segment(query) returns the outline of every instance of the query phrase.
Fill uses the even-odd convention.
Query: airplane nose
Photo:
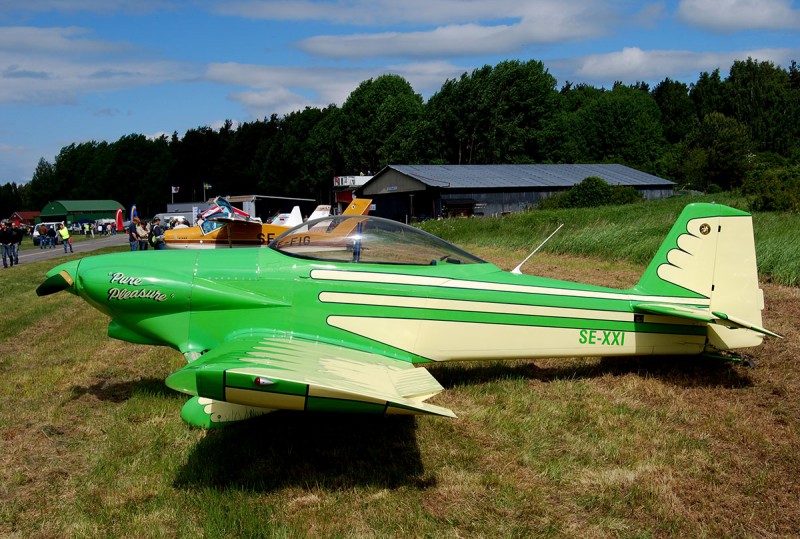
[[[77,292],[74,287],[75,281],[80,260],[75,260],[62,264],[50,270],[46,275],[46,280],[37,287],[36,292],[38,296],[42,296],[49,295],[64,290],[77,294]]]

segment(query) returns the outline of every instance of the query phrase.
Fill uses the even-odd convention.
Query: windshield
[[[224,223],[213,220],[204,220],[200,225],[203,235],[207,234],[223,226]]]
[[[274,240],[269,247],[285,254],[315,260],[338,262],[422,265],[484,263],[481,259],[433,235],[401,223],[376,217],[354,216],[331,216],[307,222],[286,232]]]

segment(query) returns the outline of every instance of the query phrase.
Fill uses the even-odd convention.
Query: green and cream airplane
[[[297,410],[455,416],[450,410],[425,401],[443,389],[423,365],[443,361],[666,354],[708,354],[760,344],[765,335],[778,336],[762,327],[763,295],[758,283],[751,215],[716,204],[691,204],[685,208],[639,282],[631,289],[619,290],[506,272],[430,234],[396,222],[368,216],[333,216],[294,227],[263,249],[131,252],[88,257],[54,267],[36,291],[40,296],[67,289],[110,317],[108,336],[130,342],[169,346],[183,353],[189,364],[167,378],[167,386],[193,396],[182,410],[182,417],[192,425],[212,427],[279,409]]]

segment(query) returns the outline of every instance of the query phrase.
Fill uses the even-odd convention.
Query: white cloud
[[[142,14],[162,9],[170,9],[175,6],[175,2],[167,0],[34,0],[4,0],[0,11],[0,15],[14,13],[56,12],[65,13],[83,12],[96,13],[123,13]]]
[[[127,44],[90,39],[88,30],[73,27],[61,28],[0,27],[0,103],[73,103],[78,95],[152,85],[168,81],[184,80],[196,75],[191,67],[175,62],[140,57],[134,47]]]
[[[263,66],[237,63],[210,64],[206,74],[207,79],[218,83],[248,88],[247,91],[233,93],[229,97],[245,106],[255,118],[274,113],[281,114],[301,110],[307,106],[324,107],[330,104],[341,105],[358,85],[365,80],[389,73],[397,74],[405,78],[419,94],[428,95],[440,88],[445,79],[458,77],[468,69],[445,62],[422,62],[407,64],[400,64],[383,68],[332,68]]]
[[[17,153],[21,151],[25,150],[25,148],[17,146],[6,144],[0,143],[0,154],[8,154]]]
[[[480,22],[441,25],[431,29],[408,32],[393,31],[389,32],[314,36],[299,43],[300,49],[316,56],[332,58],[405,57],[447,57],[494,54],[504,54],[518,51],[530,45],[587,40],[605,34],[617,19],[617,14],[609,10],[600,9],[590,2],[537,2],[530,5],[514,3],[515,9],[503,10],[501,6],[494,6],[495,12],[486,20],[493,21],[497,19],[497,13],[502,13],[509,22],[500,23]],[[460,15],[450,19],[461,19]],[[480,2],[482,6],[491,5]]]
[[[784,65],[799,51],[788,49],[762,49],[722,52],[700,52],[669,50],[651,50],[647,51],[634,47],[630,47],[617,52],[586,56],[571,63],[564,62],[560,64],[562,70],[571,69],[576,81],[608,84],[616,80],[631,83],[637,81],[646,81],[657,82],[667,77],[678,80],[695,79],[703,71],[712,71],[718,68],[725,74],[734,61],[750,57],[759,61],[770,61],[778,65]]]
[[[333,0],[321,1],[299,0],[246,0],[235,2],[226,2],[213,9],[220,14],[256,19],[298,21],[325,21],[335,24],[346,24],[375,26],[398,25],[445,25],[481,21],[492,21],[531,18],[560,17],[560,13],[568,13],[576,17],[608,10],[607,4],[596,0],[540,0],[536,2],[522,2],[516,0],[407,0],[400,2],[393,0]]]
[[[677,12],[680,19],[690,25],[709,30],[721,32],[731,32],[745,30],[773,30],[800,29],[800,10],[792,8],[792,0],[681,0]]]
[[[82,54],[102,54],[110,52],[117,52],[131,47],[118,43],[114,43],[102,40],[93,40],[82,37],[91,34],[90,30],[77,27],[53,27],[49,28],[27,27],[0,27],[0,52],[8,53],[41,54],[75,55]]]
[[[606,34],[622,17],[618,7],[593,0],[542,0],[535,2],[520,2],[516,0],[410,0],[403,2],[387,0],[374,1],[362,0],[317,2],[284,0],[280,1],[249,1],[224,4],[216,9],[221,13],[259,19],[301,21],[323,21],[334,24],[369,25],[377,30],[391,24],[393,32],[378,31],[345,35],[319,35],[301,41],[299,47],[310,54],[331,58],[399,57],[439,57],[476,54],[495,54],[516,51],[530,44],[555,43],[566,41],[582,41]],[[406,32],[402,28],[415,24],[415,30]]]
[[[665,7],[663,2],[656,2],[652,3],[648,3],[643,5],[640,11],[633,16],[633,20],[638,24],[644,27],[651,28],[655,28],[660,21],[666,17]]]

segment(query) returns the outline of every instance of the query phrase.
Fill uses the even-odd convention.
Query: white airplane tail
[[[284,226],[288,227],[292,227],[303,223],[303,218],[299,206],[294,206],[291,212],[287,214],[283,213],[278,215],[271,221],[271,224]]]
[[[682,212],[639,282],[633,290],[636,294],[669,297],[670,302],[646,301],[634,306],[635,310],[648,313],[684,317],[709,322],[707,350],[712,351],[759,345],[765,335],[778,336],[762,327],[763,292],[759,287],[751,214],[719,204],[696,203],[688,205]],[[686,298],[691,307],[675,305],[674,297]],[[707,303],[707,308],[695,307]]]
[[[329,216],[331,212],[331,205],[318,205],[309,217],[308,220],[312,220]]]

